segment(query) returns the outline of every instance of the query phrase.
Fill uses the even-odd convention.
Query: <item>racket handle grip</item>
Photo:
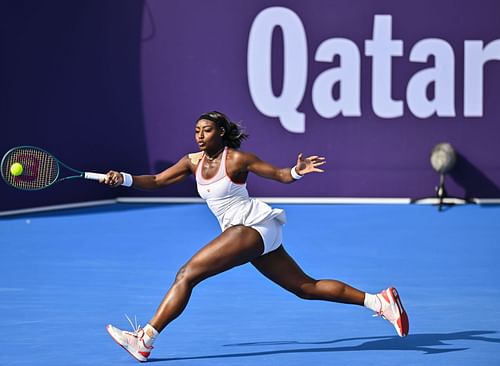
[[[92,180],[96,180],[100,181],[105,179],[104,178],[106,177],[106,174],[97,173],[91,172],[84,172],[84,178],[87,179]]]

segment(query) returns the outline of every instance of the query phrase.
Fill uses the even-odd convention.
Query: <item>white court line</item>
[[[45,206],[30,208],[14,210],[6,211],[0,211],[0,217],[5,216],[18,215],[34,213],[53,211],[69,209],[89,207],[104,205],[115,204],[117,200],[113,199],[108,200],[89,201],[74,203],[64,204]]]
[[[411,200],[408,198],[374,198],[324,197],[254,197],[268,203],[289,204],[409,204]],[[117,198],[117,202],[124,203],[203,203],[204,201],[198,197],[122,197]]]
[[[14,210],[0,211],[0,217],[61,210],[82,208],[121,203],[158,203],[173,204],[196,203],[203,203],[204,201],[198,197],[119,197],[114,199],[103,200],[45,206]],[[426,198],[415,201],[409,198],[379,198],[335,197],[256,197],[267,203],[276,204],[393,204],[410,204],[435,205],[439,204],[438,198]],[[500,204],[500,198],[474,198],[469,201],[481,205],[496,205]],[[465,200],[454,198],[444,198],[443,204],[467,204]]]

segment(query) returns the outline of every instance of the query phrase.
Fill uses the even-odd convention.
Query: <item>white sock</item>
[[[143,329],[144,331],[143,341],[144,343],[147,347],[151,347],[159,333],[157,330],[148,323]]]
[[[366,293],[365,292],[364,306],[369,309],[375,312],[380,312],[381,308],[381,302],[377,295]]]

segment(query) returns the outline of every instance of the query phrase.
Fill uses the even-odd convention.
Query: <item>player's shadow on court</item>
[[[355,338],[348,338],[329,341],[311,342],[285,341],[256,342],[250,343],[229,344],[224,346],[231,347],[255,347],[260,349],[258,351],[238,353],[232,353],[169,358],[153,358],[148,361],[152,362],[206,359],[231,358],[287,354],[300,353],[339,352],[366,351],[382,350],[413,351],[421,352],[425,354],[438,354],[468,350],[468,348],[461,348],[453,347],[450,342],[459,340],[462,341],[476,341],[494,343],[500,344],[500,338],[495,338],[487,337],[486,335],[498,333],[495,331],[478,331],[467,331],[451,333],[425,334],[418,334],[410,335],[404,338],[393,336],[365,337]],[[282,346],[291,346],[321,345],[321,347],[276,349],[270,350],[265,350],[262,348]],[[364,341],[363,343],[346,345],[330,346],[335,344],[359,342]]]

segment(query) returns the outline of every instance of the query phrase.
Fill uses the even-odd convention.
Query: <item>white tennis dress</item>
[[[205,154],[199,162],[196,171],[196,175],[197,189],[200,196],[206,201],[208,206],[216,217],[223,231],[232,226],[241,225],[252,227],[260,233],[264,243],[264,254],[268,253],[278,248],[282,243],[282,226],[286,221],[286,215],[284,210],[273,208],[258,199],[250,198],[246,187],[246,183],[241,184],[233,182],[227,174],[226,169],[226,159],[228,148],[226,147],[222,153],[221,162],[218,171],[215,176],[209,179],[205,179],[202,175],[202,168],[206,159]]]

